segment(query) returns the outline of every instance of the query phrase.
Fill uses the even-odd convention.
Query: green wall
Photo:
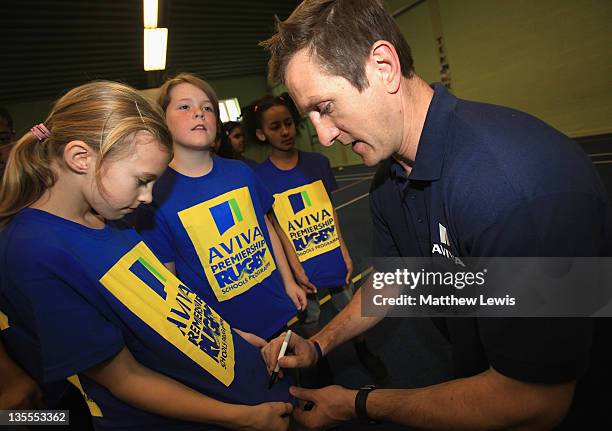
[[[253,101],[261,97],[267,93],[268,89],[266,77],[262,75],[249,76],[223,79],[217,79],[209,81],[217,93],[219,99],[223,99],[237,97],[239,101],[241,108],[249,104]],[[256,145],[249,145],[245,151],[245,156],[259,162],[263,161],[267,156],[267,150],[264,146]]]
[[[221,99],[237,97],[241,106],[244,106],[265,94],[268,89],[265,76],[259,75],[254,75],[235,78],[219,79],[209,81],[217,93],[218,97]],[[13,117],[18,138],[35,124],[43,122],[48,114],[55,100],[53,99],[45,99],[34,101],[4,105]],[[263,160],[264,156],[264,152],[262,148],[249,149],[253,154],[248,155]],[[142,91],[146,96],[153,100],[157,98],[157,89],[148,89]]]
[[[252,101],[264,95],[267,91],[267,85],[265,76],[259,75],[251,75],[253,76],[248,76],[220,79],[216,79],[207,81],[213,86],[220,100],[233,97],[238,97],[241,106],[245,106]]]
[[[428,82],[437,82],[440,80],[439,75],[439,63],[437,47],[435,41],[434,28],[430,8],[427,1],[416,6],[409,11],[398,16],[396,20],[405,38],[408,42],[413,56],[415,71],[424,79]]]
[[[417,72],[430,82],[439,81],[437,47],[434,34],[440,32],[443,37],[447,59],[450,65],[453,92],[460,97],[513,107],[531,113],[573,137],[612,132],[612,5],[610,0],[516,0],[510,1],[492,0],[427,0],[397,17],[397,22],[412,48]],[[387,1],[387,8],[392,12],[415,1]]]
[[[16,133],[16,138],[19,139],[28,130],[36,124],[44,122],[51,109],[55,99],[44,99],[42,100],[19,103],[9,104],[3,105],[9,112],[12,116]]]
[[[571,136],[581,136],[612,132],[612,0],[511,0],[426,0],[396,17],[399,26],[412,48],[417,73],[429,82],[439,81],[439,64],[436,37],[442,35],[451,70],[452,90],[459,97],[510,106],[531,113]],[[264,75],[210,80],[220,98],[237,97],[243,107],[269,90]],[[348,148],[338,144],[328,148],[319,145],[311,124],[306,124],[298,141],[298,148],[320,152],[328,156],[334,166],[360,163],[360,159]],[[14,117],[17,134],[21,135],[34,124],[44,121],[54,100],[45,100],[4,105]],[[415,0],[385,0],[388,10],[394,12],[406,5],[415,5]],[[268,155],[265,147],[247,148],[247,156],[261,161]],[[279,87],[271,90],[276,94],[284,90]]]

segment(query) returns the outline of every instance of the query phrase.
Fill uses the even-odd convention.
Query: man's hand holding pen
[[[318,359],[318,354],[314,343],[301,337],[297,334],[293,333],[289,338],[287,350],[293,353],[292,355],[286,355],[279,358],[279,354],[286,336],[286,334],[282,334],[278,337],[267,344],[260,350],[267,367],[268,373],[271,375],[278,364],[282,368],[307,368],[316,364]],[[279,377],[282,377],[282,371],[279,371]]]

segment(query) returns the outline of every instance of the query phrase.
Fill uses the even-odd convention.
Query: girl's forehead
[[[274,105],[266,110],[262,115],[265,120],[270,121],[281,120],[291,116],[291,114],[286,106],[282,105]]]
[[[180,83],[172,88],[170,91],[170,100],[176,101],[184,99],[189,100],[196,100],[199,102],[210,102],[209,96],[201,89],[189,83]]]

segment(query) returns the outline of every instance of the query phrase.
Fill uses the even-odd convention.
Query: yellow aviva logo
[[[336,229],[332,204],[321,180],[289,190],[279,194],[275,194],[274,211],[285,233],[293,246],[300,261],[304,261],[339,247],[339,240]]]
[[[276,268],[270,249],[258,221],[248,187],[241,187],[179,212],[178,215],[193,244],[209,284],[218,301],[226,301],[249,290],[270,276]]]
[[[101,277],[100,283],[132,312],[156,332],[226,386],[230,385],[234,378],[234,368],[235,362],[233,340],[230,326],[216,312],[188,287],[182,284],[153,254],[141,241]]]
[[[0,330],[4,330],[9,328],[10,327],[9,323],[8,316],[3,313],[0,310]]]

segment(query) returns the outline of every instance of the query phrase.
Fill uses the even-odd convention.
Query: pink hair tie
[[[41,123],[31,128],[31,132],[37,137],[39,141],[43,141],[51,136],[50,132],[46,126],[42,123]]]

